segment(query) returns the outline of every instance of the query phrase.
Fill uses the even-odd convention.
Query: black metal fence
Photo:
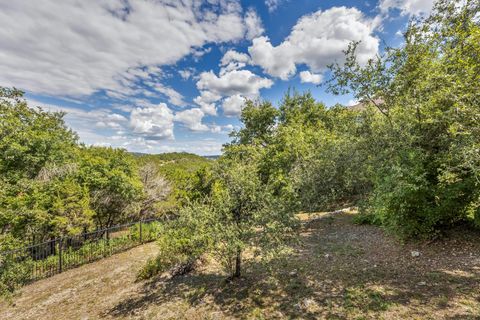
[[[12,281],[19,282],[24,284],[54,275],[62,272],[134,247],[143,243],[155,240],[160,232],[160,224],[156,219],[152,219],[112,227],[69,237],[63,237],[5,252],[0,253],[0,272],[4,281],[10,277]]]

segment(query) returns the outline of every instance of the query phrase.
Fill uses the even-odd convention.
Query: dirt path
[[[102,310],[108,310],[116,305],[118,301],[124,299],[137,290],[139,285],[134,282],[136,273],[149,257],[153,257],[156,252],[155,243],[150,243],[78,268],[70,270],[50,278],[41,280],[23,288],[18,296],[14,300],[14,306],[10,306],[4,303],[0,303],[0,319],[4,320],[11,319],[23,319],[27,320],[38,319],[66,319],[70,320],[77,319],[98,319],[101,315]]]

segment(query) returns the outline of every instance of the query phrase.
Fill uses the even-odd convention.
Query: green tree
[[[270,141],[275,130],[276,119],[279,111],[269,102],[256,103],[250,100],[247,100],[242,110],[240,119],[244,126],[243,128],[237,131],[232,131],[231,136],[233,139],[232,144],[257,144],[265,147]]]
[[[352,44],[346,52],[346,64],[331,66],[334,76],[328,88],[335,93],[353,93],[357,99],[368,102],[378,113],[370,128],[368,149],[372,152],[370,165],[377,167],[371,179],[374,186],[366,212],[370,212],[376,220],[405,237],[416,236],[431,236],[459,221],[479,214],[478,173],[479,120],[480,50],[478,13],[480,9],[479,1],[466,1],[460,4],[456,1],[440,0],[436,4],[433,14],[425,20],[412,21],[405,35],[405,43],[401,48],[389,48],[384,55],[371,60],[364,67],[358,63],[355,56],[356,43]]]
[[[248,145],[237,145],[228,148],[224,157],[219,160],[218,167],[216,171],[217,183],[212,194],[212,200],[215,216],[213,227],[215,249],[232,277],[240,277],[242,270],[242,258],[245,251],[254,248],[264,253],[277,248],[288,238],[292,236],[296,222],[293,212],[286,210],[278,199],[274,197],[268,185],[262,183],[258,174],[258,149]]]
[[[160,216],[170,217],[177,216],[181,207],[193,201],[196,201],[208,193],[211,176],[209,168],[213,161],[197,155],[181,152],[183,153],[169,153],[153,155],[141,155],[136,158],[139,167],[149,166],[151,170],[158,170],[158,176],[168,180],[169,190],[166,198],[155,205],[155,212]]]
[[[223,155],[213,164],[212,168],[198,171],[194,178],[185,207],[181,209],[177,218],[168,222],[159,241],[161,255],[150,261],[140,274],[142,278],[171,269],[173,274],[181,274],[190,270],[203,254],[210,254],[218,258],[232,278],[242,276],[244,253],[251,250],[256,254],[260,253],[275,252],[284,243],[293,236],[297,221],[293,211],[284,206],[282,199],[273,195],[272,186],[263,182],[260,175],[260,165],[265,156],[265,150],[275,133],[276,110],[268,103],[257,104],[248,102],[243,111],[242,119],[246,126],[233,134],[233,142],[225,146]]]
[[[88,220],[90,212],[84,190],[71,180],[65,183],[66,189],[56,188],[61,181],[56,178],[69,175],[74,171],[77,152],[77,135],[66,127],[63,120],[64,113],[47,112],[39,108],[31,108],[23,98],[23,93],[17,89],[0,88],[0,156],[0,230],[2,234],[10,234],[15,237],[24,239],[36,233],[40,236],[44,235],[48,236],[56,232],[56,226],[63,225],[64,232],[68,229],[73,232],[75,228],[84,224],[83,218]],[[74,210],[68,202],[78,200],[78,207]],[[64,222],[70,217],[78,217],[77,221]],[[59,191],[64,192],[66,199],[60,199]],[[64,223],[59,223],[62,218]],[[60,205],[63,200],[67,201]],[[76,211],[73,215],[72,210]]]
[[[0,92],[0,132],[0,176],[9,183],[15,183],[24,178],[33,179],[38,175],[41,169],[51,164],[61,164],[72,162],[77,142],[77,135],[65,126],[63,119],[64,113],[44,111],[40,108],[30,108],[23,98],[23,93],[17,90],[2,88]]]
[[[79,162],[79,182],[89,190],[91,207],[95,212],[94,216],[95,224],[102,229],[125,221],[129,218],[137,218],[138,209],[137,203],[141,198],[143,189],[134,158],[124,150],[104,147],[85,147],[81,150]]]

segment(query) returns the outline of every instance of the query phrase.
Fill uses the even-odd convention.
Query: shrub
[[[30,278],[32,267],[32,260],[25,254],[18,253],[10,251],[23,244],[22,243],[9,235],[0,235],[0,253],[5,253],[0,256],[0,296],[4,296],[8,297],[18,288],[27,283]],[[4,254],[7,252],[12,252],[11,254]]]
[[[188,272],[193,270],[196,261],[200,258],[202,254],[209,250],[212,243],[211,233],[207,230],[210,213],[209,208],[203,205],[190,205],[182,208],[178,219],[167,222],[165,225],[158,225],[154,227],[159,237],[157,241],[159,248],[159,253],[156,258],[148,260],[147,264],[140,270],[137,276],[140,279],[146,279],[162,273],[168,271],[174,276]]]

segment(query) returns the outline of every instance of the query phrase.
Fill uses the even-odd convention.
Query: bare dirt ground
[[[413,243],[401,244],[377,227],[352,224],[352,214],[345,213],[326,214],[303,215],[304,224],[301,234],[301,240],[282,255],[266,263],[250,261],[244,278],[228,284],[217,264],[212,261],[205,264],[193,274],[173,279],[162,277],[145,282],[135,282],[135,274],[148,258],[155,255],[155,244],[149,244],[35,283],[22,289],[19,295],[13,299],[14,305],[0,303],[0,319],[480,319],[480,233],[463,229],[452,231],[441,240],[431,243]],[[419,251],[419,256],[412,256],[412,251]]]

